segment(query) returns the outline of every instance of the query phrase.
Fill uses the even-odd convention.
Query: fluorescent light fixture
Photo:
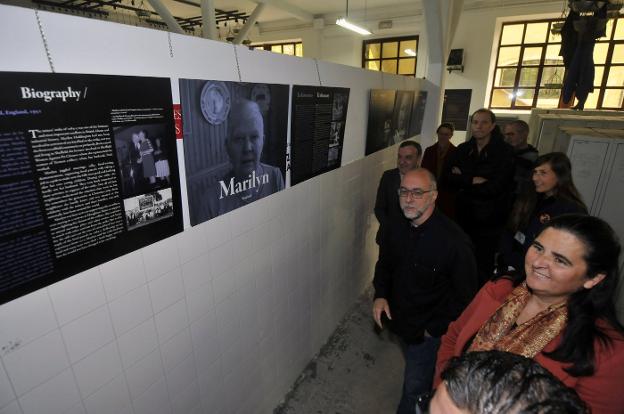
[[[404,50],[405,54],[409,55],[410,56],[416,56],[416,52],[413,50],[408,48]]]
[[[369,31],[361,27],[349,22],[344,18],[340,18],[336,20],[336,24],[342,27],[355,32],[362,35],[369,35],[373,34]]]

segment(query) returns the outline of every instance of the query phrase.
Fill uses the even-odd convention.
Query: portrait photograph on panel
[[[183,79],[179,81],[182,115],[182,124],[190,221],[193,226],[246,205],[283,189],[285,185],[287,124],[288,112],[289,86],[285,85]]]
[[[370,96],[368,118],[368,122],[365,154],[368,155],[389,146],[393,140],[392,133],[392,125],[396,92],[395,90],[376,90],[374,89],[370,91]]]
[[[393,113],[392,129],[391,136],[392,141],[390,145],[396,144],[404,140],[409,137],[409,126],[414,98],[414,91],[397,91]]]
[[[409,134],[408,136],[411,137],[421,134],[425,111],[426,107],[427,97],[427,91],[419,91],[416,95],[412,108],[412,112],[410,121]]]

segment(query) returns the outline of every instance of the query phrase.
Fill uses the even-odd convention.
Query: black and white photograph
[[[367,155],[388,147],[393,140],[392,132],[393,132],[392,124],[393,122],[394,106],[396,94],[396,90],[380,90],[374,89],[370,91],[370,96],[368,116],[368,122],[365,154]]]
[[[144,124],[119,127],[114,128],[114,135],[117,160],[121,178],[122,194],[124,198],[142,194],[170,186],[170,172],[167,141],[163,139],[165,128],[164,124]]]
[[[156,222],[167,218],[173,216],[173,202],[171,189],[167,189],[155,191],[130,198],[124,200],[124,208],[128,230],[133,230]]]
[[[421,134],[425,111],[426,107],[427,95],[427,91],[419,91],[416,95],[412,108],[412,112],[410,122],[409,133],[409,137],[413,137],[417,135]]]
[[[294,185],[331,170],[340,167],[348,109],[349,89],[343,88],[293,85],[293,92],[291,122],[291,184]]]
[[[195,225],[256,201],[284,189],[285,183],[287,120],[289,85],[245,83],[204,80],[180,79],[180,91],[190,223]]]
[[[407,91],[399,90],[396,94],[395,102],[392,119],[392,125],[391,140],[388,146],[396,144],[408,138],[410,120],[414,98],[414,91]]]
[[[0,212],[0,304],[181,232],[183,228],[171,86],[171,79],[165,78],[81,74],[0,72],[0,187],[3,208]],[[126,199],[142,200],[142,221],[131,224],[127,219]],[[166,206],[153,195],[152,206],[146,208],[148,196],[142,194],[166,194]]]

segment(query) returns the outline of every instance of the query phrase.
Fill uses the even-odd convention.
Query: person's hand
[[[478,176],[474,176],[476,177],[473,177],[472,184],[480,184],[484,183],[488,181],[486,178]]]
[[[462,173],[460,169],[458,167],[454,166],[451,171],[453,175],[454,174],[461,175]]]
[[[374,300],[373,307],[373,316],[376,323],[380,328],[383,328],[381,321],[381,316],[384,311],[389,320],[392,320],[389,308],[389,304],[385,298],[378,298]]]

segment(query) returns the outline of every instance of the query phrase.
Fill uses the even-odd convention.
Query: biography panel
[[[283,189],[285,181],[289,86],[285,85],[180,79],[180,92],[188,199],[191,225],[195,225],[253,202]]]
[[[291,184],[296,184],[323,173],[340,167],[341,163],[349,95],[349,88],[305,86],[294,85],[291,113]]]
[[[171,87],[169,79],[75,74],[13,73],[2,72],[0,78],[0,181],[0,297],[2,303],[174,234],[182,230],[182,217],[175,137],[172,115]]]

